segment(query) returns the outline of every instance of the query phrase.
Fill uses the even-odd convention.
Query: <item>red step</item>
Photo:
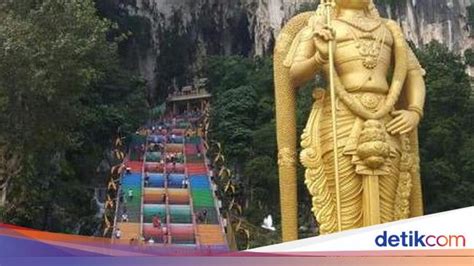
[[[130,167],[132,172],[140,172],[142,171],[143,163],[144,162],[138,161],[129,161],[125,163],[125,164],[127,168]]]

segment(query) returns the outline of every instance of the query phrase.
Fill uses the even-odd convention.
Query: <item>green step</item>
[[[126,201],[127,208],[131,207],[129,206],[140,205],[141,203],[141,188],[132,187],[133,195],[133,197],[131,201],[128,196],[128,192],[130,187],[125,186],[123,187],[124,197],[124,204]]]
[[[186,161],[189,163],[199,163],[204,162],[204,158],[201,154],[201,156],[195,155],[187,155],[186,157]]]
[[[162,156],[160,152],[147,152],[146,155],[146,161],[151,162],[160,162],[160,161],[162,158]]]
[[[214,206],[210,207],[196,207],[195,205],[194,210],[196,217],[196,222],[199,224],[218,224],[218,217],[216,209],[215,210]],[[204,221],[198,221],[197,213],[198,215],[198,213],[203,211],[204,209],[207,210],[207,219]]]
[[[165,221],[166,213],[165,205],[157,204],[145,204],[143,209],[144,223],[152,223],[152,219],[154,215],[159,215],[160,218],[162,222]]]
[[[201,142],[201,137],[197,136],[192,136],[194,137],[190,137],[186,139],[186,143],[189,144],[200,144]]]
[[[188,122],[178,122],[177,124],[177,128],[184,129],[189,127],[192,125]]]
[[[214,207],[215,202],[213,197],[211,193],[208,189],[193,189],[192,192],[193,205],[196,206],[201,207]]]
[[[190,207],[189,205],[170,205],[170,213],[171,223],[192,223],[192,219]]]
[[[190,208],[190,206],[186,205],[169,205],[170,211],[170,215],[171,223],[192,223],[192,218]],[[166,209],[165,205],[159,204],[145,204],[143,209],[144,215],[144,223],[151,223],[154,215],[159,215],[163,223],[164,217],[166,217]]]

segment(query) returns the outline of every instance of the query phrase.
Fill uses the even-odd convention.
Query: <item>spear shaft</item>
[[[337,216],[337,220],[338,232],[342,231],[341,208],[340,182],[339,171],[338,148],[337,126],[336,99],[334,77],[335,72],[334,59],[334,48],[335,36],[333,36],[333,39],[329,40],[328,44],[329,62],[329,83],[331,100],[332,122],[333,147],[334,161],[334,171],[336,202]],[[324,0],[323,4],[325,5],[326,20],[326,24],[328,29],[332,30],[332,18],[333,8],[336,4],[331,0]]]

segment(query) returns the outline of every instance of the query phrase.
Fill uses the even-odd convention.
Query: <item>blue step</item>
[[[166,137],[162,135],[151,135],[148,137],[148,141],[154,143],[162,143],[166,142]]]
[[[132,174],[127,174],[123,175],[122,180],[122,185],[127,186],[141,186],[141,174],[135,173],[130,173]]]
[[[193,189],[196,188],[209,188],[210,184],[207,176],[203,175],[198,175],[200,176],[191,176],[190,179],[191,186]]]
[[[183,174],[170,174],[168,182],[168,187],[173,188],[180,188],[182,187],[182,183],[185,177],[185,175]]]
[[[164,175],[162,174],[148,174],[148,175],[150,178],[148,183],[148,187],[163,187],[165,186]]]
[[[174,138],[172,137],[170,137],[170,143],[184,143],[184,137],[182,136],[174,136]]]

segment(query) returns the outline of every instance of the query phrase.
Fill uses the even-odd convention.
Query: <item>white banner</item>
[[[474,207],[470,207],[462,209],[440,213],[389,223],[322,236],[254,249],[249,251],[256,252],[266,252],[270,253],[279,252],[309,252],[332,251],[363,251],[386,250],[420,250],[443,249],[474,249]]]

